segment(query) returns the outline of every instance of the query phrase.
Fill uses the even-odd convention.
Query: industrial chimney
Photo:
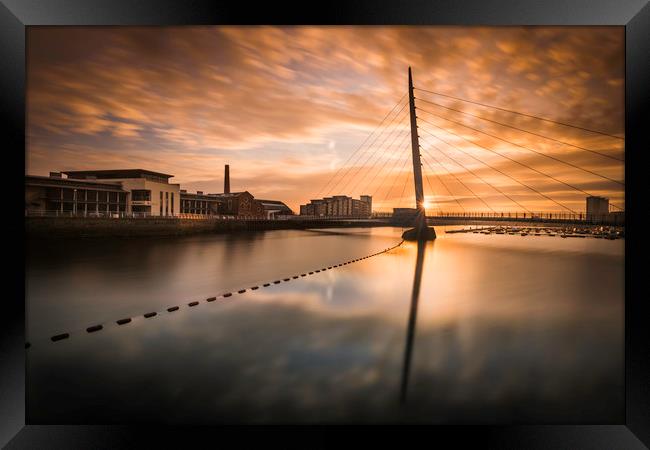
[[[224,193],[229,195],[230,191],[230,186],[229,169],[229,165],[225,164],[224,183]]]

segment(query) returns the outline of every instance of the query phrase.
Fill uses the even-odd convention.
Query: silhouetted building
[[[394,208],[392,217],[391,222],[398,224],[405,224],[410,225],[414,222],[417,215],[417,208]]]
[[[361,217],[365,218],[370,217],[372,210],[372,197],[367,195],[362,196],[359,200],[343,195],[337,195],[330,197],[326,197],[322,199],[312,199],[308,204],[300,206],[300,215],[335,217]]]
[[[588,217],[603,216],[609,214],[609,199],[603,197],[595,196],[590,196],[586,198],[586,212]]]

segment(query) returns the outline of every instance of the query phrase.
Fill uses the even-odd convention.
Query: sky
[[[445,211],[584,211],[586,194],[608,196],[615,212],[624,206],[624,27],[453,27],[375,26],[269,27],[27,27],[27,109],[26,174],[47,176],[50,171],[141,168],[172,174],[183,190],[215,193],[223,191],[223,165],[230,164],[232,191],[248,190],[257,198],[282,200],[295,210],[311,199],[329,195],[373,195],[373,210],[415,206],[408,118],[407,69],[412,66],[427,208]],[[529,114],[524,116],[447,97],[454,97]],[[546,118],[619,137],[612,137],[531,117]]]

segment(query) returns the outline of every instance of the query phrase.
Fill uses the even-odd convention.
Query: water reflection
[[[425,249],[426,249],[426,241],[417,241],[417,251],[413,285],[411,296],[411,301],[404,354],[404,361],[402,373],[402,377],[400,395],[400,401],[403,405],[406,401],[411,358],[413,348],[413,343],[416,327],[418,301],[419,297]],[[431,241],[432,246],[435,241]]]
[[[614,423],[623,418],[623,242],[594,240],[592,247],[579,240],[536,240],[510,236],[446,235],[442,231],[428,250],[409,242],[391,252],[347,266],[188,308],[146,319],[139,317],[127,326],[110,325],[98,333],[72,335],[68,341],[35,343],[27,353],[27,413],[29,423],[104,423],[147,422],[183,423],[392,422],[459,423]],[[246,287],[287,265],[295,269],[306,259],[314,264],[331,249],[343,249],[356,257],[389,247],[399,240],[401,230],[386,229],[331,236],[327,233],[267,234],[259,240],[230,242],[228,251],[254,256],[241,257],[236,267],[220,267],[221,256],[219,243],[202,239],[159,242],[140,247],[142,259],[176,256],[183,261],[164,266],[165,272],[139,271],[130,281],[168,286],[187,275],[193,284],[204,279],[188,269],[207,269],[217,287],[234,277]],[[115,293],[104,294],[107,272],[124,254],[117,244],[100,270],[93,256],[84,264],[96,273],[94,300],[109,313]],[[71,272],[84,273],[80,256],[56,259],[55,279],[67,280]],[[31,284],[48,281],[47,261],[41,261]],[[252,257],[265,261],[261,272]],[[253,245],[253,249],[238,250],[237,245]],[[77,299],[88,312],[94,307]],[[284,248],[281,264],[277,252]]]

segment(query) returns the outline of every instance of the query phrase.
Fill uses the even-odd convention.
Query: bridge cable
[[[486,163],[454,145],[437,136],[423,128],[427,133],[439,140],[469,156],[478,161],[482,164],[493,169],[494,170],[511,179],[521,185],[539,194],[540,195],[565,209],[566,209],[575,214],[579,214],[577,212],[553,199],[545,194],[532,187],[527,185],[513,177],[498,169]],[[502,192],[505,196],[509,198],[514,202],[521,206],[529,212],[533,213],[532,212],[519,203]]]
[[[408,111],[406,111],[404,115],[395,123],[393,128],[391,132],[389,132],[379,145],[366,159],[363,163],[356,168],[357,169],[352,176],[348,177],[341,190],[343,193],[349,185],[351,181],[355,179],[359,173],[367,164],[377,153],[379,151],[389,138],[393,136],[395,132],[404,130],[399,130],[404,121],[408,116]],[[355,183],[355,188],[363,178],[364,179],[368,172],[367,172]],[[400,114],[403,109],[406,106],[406,102],[400,111]],[[391,125],[393,125],[394,119],[391,121]],[[384,147],[384,154],[386,150]],[[374,164],[378,163],[376,160]],[[370,148],[372,148],[373,143]]]
[[[447,154],[443,152],[440,148],[429,142],[422,136],[420,137],[424,142],[437,150],[442,154],[453,161],[465,170],[471,173],[475,177],[488,186],[494,189],[519,206],[528,211],[528,209],[511,198],[506,194],[502,192],[497,188],[476,174],[470,169]],[[497,213],[483,198],[479,196],[470,188],[457,177],[454,175],[455,178],[464,186],[479,200],[489,209],[493,212]],[[422,149],[426,151],[425,147],[421,147]],[[426,153],[433,158],[427,151]],[[426,131],[423,127],[422,129]]]
[[[396,175],[391,186],[387,192],[383,200],[382,199],[382,204],[385,204],[387,199],[389,195],[392,191],[396,184],[399,177],[400,176]],[[404,161],[400,169],[400,172],[403,172],[406,165],[410,159],[410,155],[407,152],[404,158],[403,157]],[[396,166],[392,169],[394,170],[397,166]],[[390,173],[389,176],[390,178]]]
[[[435,204],[437,207],[439,213],[441,213],[440,205],[437,200],[436,197],[435,190],[434,190],[429,178],[428,173],[425,172],[424,174],[428,184],[432,193],[433,200]]]
[[[624,186],[624,182],[619,181],[597,173],[574,164],[541,152],[537,151],[525,146],[513,142],[506,139],[467,125],[436,114],[421,108],[417,108],[420,110],[439,118],[464,127],[510,144],[537,154],[564,164],[607,180]],[[454,133],[450,131],[450,133],[462,138],[475,145],[477,145],[489,151],[490,150],[476,143]],[[538,172],[543,175],[551,177],[543,172]],[[445,131],[449,131],[447,129],[443,128]]]
[[[455,136],[460,138],[473,145],[495,154],[501,157],[509,160],[519,165],[535,172],[582,193],[589,196],[593,195],[575,186],[563,181],[524,163],[502,154],[466,138],[445,128],[439,126],[422,118],[419,118],[424,122]],[[612,206],[618,209],[622,210],[623,208],[612,203]],[[421,110],[430,114],[435,115],[425,110]]]
[[[383,179],[379,186],[373,191],[372,196],[374,196],[383,186],[386,180],[389,179],[396,168],[399,167],[399,164],[403,159],[408,158],[409,154],[405,151],[408,149],[408,141],[403,148],[398,150],[398,155],[400,152],[404,153],[404,156],[399,156],[396,162],[393,166],[389,171],[386,177],[383,177]],[[407,137],[410,135],[408,134],[405,136]]]
[[[422,161],[423,159],[425,163],[431,172],[433,172],[436,176],[445,189],[449,194],[455,202],[456,202],[463,212],[465,212],[465,210],[458,200],[444,182],[441,176],[436,172],[433,169],[427,160],[421,155]],[[437,165],[442,165],[434,158],[433,159],[439,164]],[[421,149],[424,151],[424,148]]]
[[[610,137],[621,140],[625,140],[625,138],[623,137],[592,129],[576,125],[550,119],[500,107],[496,106],[449,95],[425,89],[414,87],[414,89],[432,94],[450,98],[461,101],[478,105],[495,109],[502,111],[540,120],[561,125]]]
[[[376,172],[370,181],[364,186],[363,190],[359,191],[361,196],[362,192],[369,188],[377,177],[383,170],[387,164],[391,160],[388,158],[386,158],[383,164],[380,168],[378,172]],[[401,146],[405,143],[410,134],[409,130],[405,130],[402,134],[402,138],[398,145],[398,151]],[[396,137],[387,148],[387,151],[393,145],[396,139],[399,134]],[[350,191],[354,193],[359,183]],[[384,152],[378,161],[383,157],[386,152],[386,149]],[[366,174],[370,173],[369,170]]]
[[[373,150],[373,147],[380,137],[385,136],[383,142],[388,138],[395,129],[389,131],[395,120],[408,104],[408,100],[402,106],[398,112],[393,116],[380,133],[376,135],[372,141],[365,150],[359,153],[357,157],[346,170],[336,183],[331,186],[324,195],[328,195],[332,192],[335,192],[336,188],[345,180],[348,180],[346,184],[349,183],[348,175],[355,169],[357,169],[356,175],[360,169],[365,163],[360,166],[358,166],[363,157],[367,155],[372,149],[372,153],[366,158],[366,162],[376,153],[376,149]],[[404,119],[401,117],[400,121]]]
[[[370,138],[376,131],[380,129],[386,120],[395,110],[404,99],[407,94],[405,92],[402,96],[389,112],[386,114],[380,123],[364,140],[348,158],[339,168],[332,178],[331,177],[325,186],[318,191],[316,198],[320,198],[320,195],[324,192],[327,187],[338,175],[345,166],[351,161],[353,156],[368,142]]]
[[[409,180],[410,180],[413,175],[412,171],[408,171],[408,174],[403,187],[402,192],[399,198],[397,208],[399,208],[402,202],[403,197]]]
[[[491,119],[475,114],[450,107],[418,97],[417,100],[449,110],[474,117],[482,120],[500,125],[509,128],[527,133],[539,137],[581,150],[593,153],[604,157],[623,162],[625,160],[620,158],[603,153],[574,144],[531,131],[508,124]]]

